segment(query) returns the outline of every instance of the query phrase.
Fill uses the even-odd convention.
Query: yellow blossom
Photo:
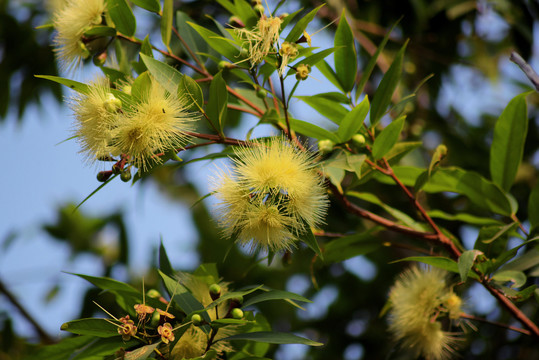
[[[226,235],[234,237],[243,245],[250,243],[253,249],[260,248],[271,251],[288,250],[300,233],[323,222],[327,207],[327,198],[322,184],[323,180],[316,172],[311,154],[298,148],[283,138],[274,138],[265,143],[258,141],[237,150],[232,174],[219,174],[214,182],[216,196],[219,200],[217,207],[218,220]]]
[[[298,81],[307,79],[311,70],[310,66],[307,64],[299,64],[296,68],[296,78]]]
[[[298,51],[296,43],[284,42],[281,46],[279,53],[281,56],[281,63],[278,70],[279,76],[282,76],[287,67],[290,60],[293,59],[298,56]]]
[[[57,32],[54,40],[55,50],[59,57],[63,68],[67,70],[72,69],[80,65],[82,60],[87,58],[90,54],[89,50],[83,40],[83,34],[93,26],[101,24],[102,20],[102,16],[106,9],[105,0],[68,0],[65,4],[58,9],[53,16],[53,24]]]
[[[400,341],[402,350],[410,350],[415,357],[422,356],[428,359],[439,360],[448,358],[453,354],[457,339],[454,333],[450,333],[442,329],[442,323],[436,320],[444,316],[454,319],[448,311],[450,307],[453,314],[460,313],[460,300],[446,284],[447,272],[435,268],[423,269],[413,267],[403,273],[390,290],[389,300],[391,305],[389,316],[389,329],[393,334],[396,341]]]
[[[163,343],[167,344],[171,341],[175,341],[175,338],[172,327],[170,323],[164,323],[164,324],[158,327],[158,332],[162,339]]]
[[[124,119],[117,128],[114,143],[119,153],[127,155],[130,163],[146,171],[150,165],[162,162],[158,155],[174,149],[182,149],[190,140],[186,132],[193,130],[193,122],[197,117],[192,113],[188,112],[188,104],[186,98],[179,97],[175,94],[169,94],[156,80],[152,79],[150,88],[144,93],[132,112],[127,112]]]
[[[121,101],[113,96],[107,78],[99,78],[88,86],[88,92],[84,94],[78,94],[71,99],[71,107],[74,113],[76,120],[74,132],[81,146],[81,151],[86,157],[89,162],[93,162],[99,158],[108,157],[114,150],[112,143],[114,129],[117,127],[120,121],[118,111],[121,106]]]
[[[128,314],[125,318],[123,317],[118,320],[124,324],[118,328],[118,333],[123,336],[122,337],[123,341],[128,341],[131,337],[136,335],[137,331],[137,327],[134,324],[133,320],[129,319],[129,315]]]

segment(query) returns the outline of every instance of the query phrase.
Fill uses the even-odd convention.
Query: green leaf
[[[184,41],[185,45],[182,42],[182,47],[187,47],[192,51],[190,52],[185,49],[187,54],[191,57],[196,57],[192,60],[200,60],[200,56],[197,55],[197,53],[206,53],[208,49],[207,45],[203,38],[190,26],[186,23],[193,21],[188,15],[181,11],[177,11],[176,16],[176,24],[178,32]]]
[[[171,276],[173,276],[174,272],[163,243],[161,238],[159,249],[159,270],[160,270],[165,274]]]
[[[308,13],[308,14],[301,18],[295,25],[289,33],[285,39],[285,41],[290,42],[296,42],[302,35],[308,24],[313,20],[316,15],[318,11],[325,4],[322,4]]]
[[[83,351],[77,352],[73,352],[64,358],[62,359],[79,360],[100,360],[108,355],[112,355],[117,351],[122,348],[129,348],[135,345],[139,344],[139,340],[134,339],[134,338],[126,342],[122,338],[118,336],[119,337],[104,338],[100,338],[96,339],[82,350]]]
[[[121,33],[127,36],[133,36],[135,32],[136,28],[136,19],[132,11],[131,7],[127,4],[126,0],[106,0],[107,6],[107,11],[111,18],[114,23],[116,29]]]
[[[459,272],[462,282],[466,282],[469,273],[477,257],[478,256],[484,254],[478,250],[469,250],[462,253],[458,260],[458,266]]]
[[[75,334],[96,336],[102,338],[112,337],[115,336],[119,336],[118,330],[118,326],[115,325],[104,319],[89,318],[85,319],[81,319],[75,320],[62,324],[61,330],[67,331]]]
[[[259,18],[257,14],[254,10],[251,4],[244,0],[234,0],[235,7],[238,15],[248,29],[249,28],[254,27],[257,23]]]
[[[317,94],[319,95],[307,96],[294,96],[303,101],[313,108],[318,111],[321,115],[326,117],[333,122],[339,125],[348,112],[348,110],[342,106],[339,102],[330,97],[323,94]]]
[[[320,140],[328,139],[336,143],[340,143],[340,139],[333,133],[316,125],[301,120],[295,119],[289,119],[290,121],[291,128],[297,132],[310,137]]]
[[[391,102],[393,94],[399,82],[401,77],[404,53],[408,42],[407,40],[395,57],[390,67],[382,79],[373,97],[373,100],[371,104],[370,119],[371,126],[375,126],[380,120],[386,111]]]
[[[382,245],[381,241],[374,236],[371,231],[365,232],[339,238],[325,244],[324,247],[324,259],[327,264],[332,263],[344,261],[344,260],[369,253],[379,249]]]
[[[151,85],[151,78],[148,72],[143,72],[136,78],[132,85],[131,90],[131,95],[139,102],[143,100],[147,95]]]
[[[139,294],[139,293],[135,288],[128,284],[106,277],[97,277],[86,275],[74,273],[69,273],[82,278],[88,281],[94,285],[104,290],[117,291],[129,292]]]
[[[161,8],[159,0],[131,0],[134,4],[144,9],[158,14],[161,10]]]
[[[240,55],[240,49],[233,44],[230,39],[227,39],[205,28],[194,23],[189,21],[188,23],[207,43],[210,47],[230,60],[240,66],[244,63],[245,57]]]
[[[140,52],[148,56],[153,58],[153,52],[151,43],[149,39],[149,35],[147,35],[144,39],[141,45],[141,49]]]
[[[522,159],[528,126],[527,108],[526,97],[529,93],[528,92],[517,96],[510,101],[496,122],[492,144],[490,150],[490,169],[491,177],[494,183],[500,186],[503,190],[508,191],[511,187]]]
[[[322,346],[323,343],[316,342],[311,340],[288,333],[276,332],[251,332],[231,336],[217,340],[218,341],[224,341],[245,340],[261,342],[265,343],[278,344],[302,344],[310,346]]]
[[[116,35],[116,29],[111,27],[98,25],[93,27],[89,30],[84,33],[84,36],[89,37],[111,37]]]
[[[255,287],[251,287],[246,290],[241,291],[229,292],[221,296],[208,305],[205,309],[208,311],[223,302],[233,298],[242,297],[261,289],[264,285],[259,285]]]
[[[173,0],[164,0],[163,6],[163,10],[160,25],[161,37],[164,45],[169,49],[170,42],[172,33],[173,20],[174,10],[173,8],[174,4]]]
[[[479,217],[474,215],[465,213],[451,214],[446,213],[440,210],[432,210],[427,212],[430,217],[452,221],[458,221],[469,224],[474,225],[500,225],[501,223],[500,221],[492,218],[483,217]]]
[[[298,65],[303,64],[314,66],[335,51],[335,48],[330,48],[321,51],[317,53],[310,55],[299,61],[298,61],[291,66],[295,69]],[[287,75],[291,75],[291,74],[295,73],[294,69],[290,69]]]
[[[162,86],[171,94],[176,94],[178,90],[178,87],[183,76],[183,74],[169,65],[141,53],[140,56],[146,66],[151,74],[158,83]]]
[[[496,273],[492,276],[492,280],[503,283],[510,282],[514,283],[510,286],[518,288],[522,286],[526,283],[527,279],[525,274],[521,271],[511,270],[503,270]]]
[[[224,318],[226,319],[219,319],[213,320],[211,324],[212,328],[220,328],[228,326],[241,326],[246,324],[249,322],[248,320],[240,319]]]
[[[189,100],[190,105],[189,109],[195,111],[203,111],[204,102],[202,89],[196,81],[190,77],[186,75],[184,75],[181,80],[178,89],[178,97],[180,98],[184,97]]]
[[[375,160],[381,159],[384,155],[390,151],[397,142],[400,134],[404,126],[405,116],[402,116],[391,123],[385,128],[382,131],[376,138],[373,145],[372,150],[372,155]]]
[[[347,142],[360,130],[369,111],[370,105],[367,95],[364,100],[358,105],[345,115],[338,129],[337,134],[342,142]]]
[[[350,92],[353,88],[355,83],[357,72],[357,55],[354,42],[354,36],[346,18],[346,11],[343,9],[337,29],[335,33],[334,44],[335,49],[334,56],[336,75],[345,92]]]
[[[89,88],[90,87],[86,84],[82,83],[72,80],[63,78],[62,77],[46,75],[35,75],[35,77],[44,79],[52,81],[66,86],[80,93],[84,94],[88,94]]]
[[[125,353],[124,360],[144,360],[148,358],[161,343],[161,341],[159,341],[154,344],[148,345],[147,345]]]
[[[379,46],[378,46],[376,51],[370,59],[362,74],[358,85],[356,89],[356,101],[362,93],[367,82],[370,77],[375,66],[378,58],[388,41],[390,36],[394,29],[397,25],[400,20],[393,25],[393,26],[386,34],[383,39]]]
[[[61,339],[58,343],[46,346],[39,348],[36,352],[31,354],[27,359],[38,360],[61,360],[70,359],[73,354],[77,353],[87,347],[89,343],[93,342],[96,338],[92,336],[79,336],[66,338]]]
[[[530,228],[532,232],[537,229],[539,229],[539,180],[535,186],[532,190],[529,197],[528,204],[528,219],[530,223]]]
[[[280,290],[270,290],[268,291],[250,298],[243,303],[242,308],[248,307],[257,303],[273,300],[289,300],[305,302],[312,302],[312,301],[300,295],[291,292]]]
[[[486,239],[482,239],[482,243],[487,244],[489,244],[493,242],[501,237],[507,237],[511,231],[513,231],[518,225],[515,221],[515,223],[511,223],[503,226],[499,226],[491,227],[498,230],[492,237]]]
[[[439,268],[445,270],[455,273],[459,274],[459,268],[457,263],[449,258],[436,256],[416,256],[414,257],[409,257],[402,259],[397,260],[392,262],[393,263],[405,261],[410,261],[419,262]],[[478,275],[472,272],[469,272],[467,277],[471,277],[478,280]]]
[[[298,238],[306,244],[323,260],[323,255],[321,251],[318,243],[309,225],[306,221],[305,219],[301,218],[302,226],[302,231],[298,234]]]
[[[209,99],[206,108],[207,113],[212,122],[216,127],[222,135],[226,119],[228,99],[228,93],[227,89],[226,84],[222,76],[222,71],[216,74],[211,82],[209,92]]]

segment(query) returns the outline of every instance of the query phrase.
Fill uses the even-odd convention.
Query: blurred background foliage
[[[489,140],[492,136],[493,124],[504,105],[491,111],[479,103],[437,106],[444,101],[444,85],[459,80],[480,87],[496,86],[503,81],[501,67],[513,49],[527,59],[532,55],[534,27],[538,26],[539,7],[536,1],[526,0],[471,1],[465,0],[367,0],[357,1],[331,0],[319,11],[320,25],[328,24],[339,16],[343,8],[348,8],[362,63],[366,63],[389,28],[399,22],[365,91],[372,95],[382,74],[406,39],[410,40],[400,92],[410,94],[430,73],[435,75],[422,86],[415,100],[407,104],[408,119],[406,137],[410,140],[424,140],[427,151],[414,153],[413,161],[427,166],[436,144],[443,143],[450,149],[446,163],[477,171],[488,178]],[[258,282],[272,288],[294,291],[317,301],[304,312],[270,303],[262,310],[276,331],[298,331],[326,343],[325,347],[312,349],[296,358],[327,359],[400,358],[390,350],[385,320],[379,315],[395,276],[406,264],[387,265],[389,261],[416,254],[413,250],[423,245],[411,238],[403,242],[408,246],[391,247],[392,239],[398,238],[402,245],[404,236],[386,231],[382,235],[388,246],[366,241],[365,245],[377,249],[354,261],[328,265],[312,257],[312,252],[304,249],[277,259],[272,267],[222,240],[205,203],[200,201],[190,211],[198,234],[197,249],[201,263],[214,262],[218,264],[220,275],[237,288]],[[58,71],[51,45],[51,29],[34,30],[36,26],[49,22],[45,1],[1,0],[0,6],[0,121],[21,121],[26,108],[40,105],[41,99],[48,93],[60,102],[62,91],[56,83],[35,78],[35,74],[57,75]],[[68,204],[57,210],[57,222],[42,226],[50,236],[71,246],[72,262],[79,256],[90,254],[102,262],[103,276],[109,276],[115,268],[124,268],[128,283],[141,287],[142,277],[128,270],[135,265],[129,262],[129,230],[125,226],[120,212],[93,218],[85,214],[84,207],[73,213],[73,204]],[[529,359],[539,356],[536,340],[489,325],[477,324],[478,331],[472,332],[462,357],[466,359]],[[535,144],[539,144],[539,134],[536,108],[532,106],[529,115],[531,120],[522,164],[512,191],[519,203],[519,219],[527,219],[526,202],[535,183],[539,158]],[[201,195],[190,177],[185,175],[189,167],[163,166],[143,180],[155,182],[168,198],[191,207]],[[24,358],[40,342],[55,341],[51,337],[35,334],[15,334],[12,328],[13,314],[5,312],[0,314],[0,360]],[[197,23],[210,24],[207,14],[222,23],[228,22],[228,14],[216,1],[210,0],[175,1],[175,7],[186,13]],[[349,215],[337,203],[330,206],[327,233],[361,233],[382,231]],[[380,199],[415,217],[414,210],[397,188],[370,181],[364,190],[380,195]],[[91,288],[80,306],[81,317],[92,315],[97,310],[91,302],[96,296],[103,307],[113,309],[112,299]],[[429,196],[429,204],[436,209],[454,208],[457,198],[439,194]],[[462,223],[439,220],[440,224],[454,234],[462,234]],[[153,270],[143,276],[146,288],[158,287],[158,278]],[[321,1],[287,1],[298,7],[317,7]],[[496,311],[488,318],[502,322],[511,321],[503,311]],[[504,84],[529,89],[529,83],[506,79]],[[472,118],[459,106],[476,108],[477,118]],[[112,242],[99,242],[104,233],[114,234]],[[51,296],[63,285],[59,281],[51,290]],[[168,248],[168,255],[174,259],[175,248]],[[281,349],[274,347],[281,358],[287,358]],[[330,238],[320,237],[321,247]],[[10,291],[0,283],[5,296]],[[223,264],[223,253],[229,254]],[[368,209],[374,205],[362,204]]]

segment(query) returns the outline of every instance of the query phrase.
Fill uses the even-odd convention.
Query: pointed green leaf
[[[406,42],[394,58],[393,62],[381,81],[373,97],[373,100],[371,104],[370,119],[371,126],[375,126],[380,120],[386,111],[391,102],[393,94],[401,78],[403,60],[406,47],[408,40]]]
[[[354,36],[346,18],[346,11],[343,9],[337,29],[335,33],[334,45],[335,49],[334,55],[336,75],[345,92],[350,92],[354,86],[357,73],[357,55],[354,40]]]
[[[27,357],[26,359],[39,360],[61,360],[70,359],[73,354],[77,353],[87,347],[89,343],[93,342],[96,338],[92,336],[78,336],[74,337],[62,338],[58,343],[51,345],[41,347],[36,352],[32,353],[31,357]]]
[[[181,80],[178,89],[178,97],[180,98],[184,97],[190,105],[189,109],[195,111],[202,111],[204,103],[202,89],[196,81],[190,77],[186,75],[184,75]]]
[[[253,27],[257,24],[259,17],[253,8],[251,4],[244,0],[234,0],[235,7],[238,15],[248,29],[249,28]]]
[[[522,159],[528,126],[527,108],[526,97],[529,92],[517,96],[511,100],[497,120],[494,130],[494,135],[490,151],[490,171],[493,182],[500,186],[503,190],[508,191],[511,187]]]
[[[200,60],[200,56],[196,53],[208,53],[208,48],[206,43],[204,40],[188,23],[193,21],[188,15],[180,11],[177,11],[176,16],[176,25],[179,33],[183,40],[184,40],[185,44],[182,43],[182,48],[186,46],[192,51],[190,52],[185,49],[187,54],[192,57],[196,57],[196,59]]]
[[[98,25],[93,27],[89,30],[84,33],[84,36],[89,37],[95,36],[100,37],[98,36],[107,37],[111,37],[116,35],[116,29],[106,26],[102,26]]]
[[[290,119],[291,128],[295,131],[304,135],[320,140],[329,139],[335,143],[339,143],[340,139],[333,133],[316,125],[300,120],[294,119]]]
[[[328,80],[336,87],[340,90],[344,92],[343,88],[339,81],[335,72],[324,59],[323,61],[319,61],[316,65],[316,66],[320,72],[324,75],[324,77]]]
[[[339,125],[348,112],[348,110],[342,106],[339,102],[322,94],[317,95],[309,96],[294,96],[303,101],[316,110],[321,114],[333,122]]]
[[[330,48],[321,51],[317,53],[310,55],[303,59],[293,64],[292,67],[296,68],[298,65],[303,64],[314,66],[335,51],[335,48]],[[287,75],[291,75],[295,73],[294,69],[290,69]]]
[[[171,94],[176,94],[178,90],[178,87],[183,76],[183,74],[169,65],[141,53],[140,56],[146,66],[151,74],[158,83],[162,86]]]
[[[500,225],[501,223],[500,221],[492,218],[475,216],[475,215],[465,213],[451,214],[446,213],[440,210],[433,210],[426,212],[430,217],[452,221],[458,221],[474,225],[481,225],[479,226],[488,225]]]
[[[531,230],[539,229],[539,180],[535,186],[532,190],[529,197],[528,206],[528,217],[530,224]]]
[[[222,133],[224,128],[227,113],[228,95],[226,84],[222,76],[222,72],[218,72],[214,77],[210,85],[209,94],[209,99],[206,107],[206,111],[209,117],[216,128]]]
[[[290,42],[296,42],[302,35],[308,24],[313,20],[316,15],[318,11],[325,4],[322,4],[308,13],[308,14],[301,18],[295,25],[285,39],[285,41]]]
[[[160,26],[161,36],[164,45],[168,48],[170,43],[172,32],[173,20],[174,8],[173,10],[174,3],[173,5],[173,0],[164,0]]]
[[[369,111],[370,105],[367,95],[362,102],[345,115],[338,129],[337,134],[342,142],[347,142],[360,130]]]
[[[257,303],[273,300],[291,300],[305,302],[312,302],[312,301],[300,295],[291,292],[280,290],[270,290],[263,293],[252,297],[247,300],[243,303],[242,308],[248,307]]]
[[[472,267],[477,257],[478,256],[484,254],[478,250],[469,250],[462,253],[458,260],[458,266],[459,272],[462,282],[466,282],[467,278],[468,278],[468,274]]]
[[[124,360],[144,360],[148,358],[161,343],[160,341],[159,341],[154,344],[144,346],[136,349],[132,351],[129,351],[125,353]]]
[[[102,338],[112,337],[115,336],[119,336],[118,330],[118,326],[115,325],[104,319],[90,318],[85,319],[81,319],[75,320],[62,324],[61,330],[67,331],[75,334],[96,336]]]
[[[44,79],[52,81],[66,86],[78,92],[83,94],[87,94],[89,86],[86,84],[82,83],[72,80],[56,76],[44,75],[35,75],[35,77]]]
[[[218,341],[224,341],[245,340],[261,342],[265,343],[278,344],[302,344],[312,346],[322,346],[323,343],[316,342],[290,333],[272,332],[251,332],[231,336],[217,340]]]
[[[372,155],[375,160],[381,159],[384,155],[390,151],[397,142],[404,125],[405,118],[404,116],[397,119],[388,125],[376,138],[373,145],[372,150]]]
[[[240,55],[240,51],[238,47],[235,46],[231,40],[219,35],[214,32],[207,29],[194,23],[189,21],[188,24],[205,40],[208,45],[220,54],[224,56],[234,63],[235,63],[239,66],[247,66],[245,63],[245,57]]]
[[[332,240],[324,245],[324,259],[326,263],[333,263],[342,261],[361,255],[367,254],[379,249],[382,245],[381,241],[378,239],[370,232],[356,234],[347,236]]]
[[[107,12],[110,16],[117,30],[124,35],[129,36],[133,36],[135,32],[136,28],[136,19],[132,11],[131,7],[127,4],[126,0],[106,0],[107,6]]]
[[[298,234],[298,238],[306,244],[323,260],[323,255],[321,251],[318,243],[310,227],[306,221],[304,220],[306,219],[301,218],[302,226],[303,227],[302,231]]]
[[[159,248],[159,269],[165,274],[171,276],[173,276],[174,272],[163,243],[161,238],[161,240]]]
[[[527,279],[525,274],[521,271],[511,270],[503,270],[494,274],[491,278],[495,281],[504,283],[507,282],[512,282],[511,288],[515,287],[518,288],[522,286],[526,283]]]
[[[159,0],[131,0],[134,4],[146,10],[159,14],[161,10],[161,8]]]

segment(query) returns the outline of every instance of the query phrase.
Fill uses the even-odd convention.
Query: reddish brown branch
[[[527,335],[532,335],[531,332],[525,329],[520,328],[506,324],[499,322],[492,321],[479,317],[478,317],[464,313],[461,313],[459,317],[471,320],[490,324],[496,326],[504,328],[517,332]]]

